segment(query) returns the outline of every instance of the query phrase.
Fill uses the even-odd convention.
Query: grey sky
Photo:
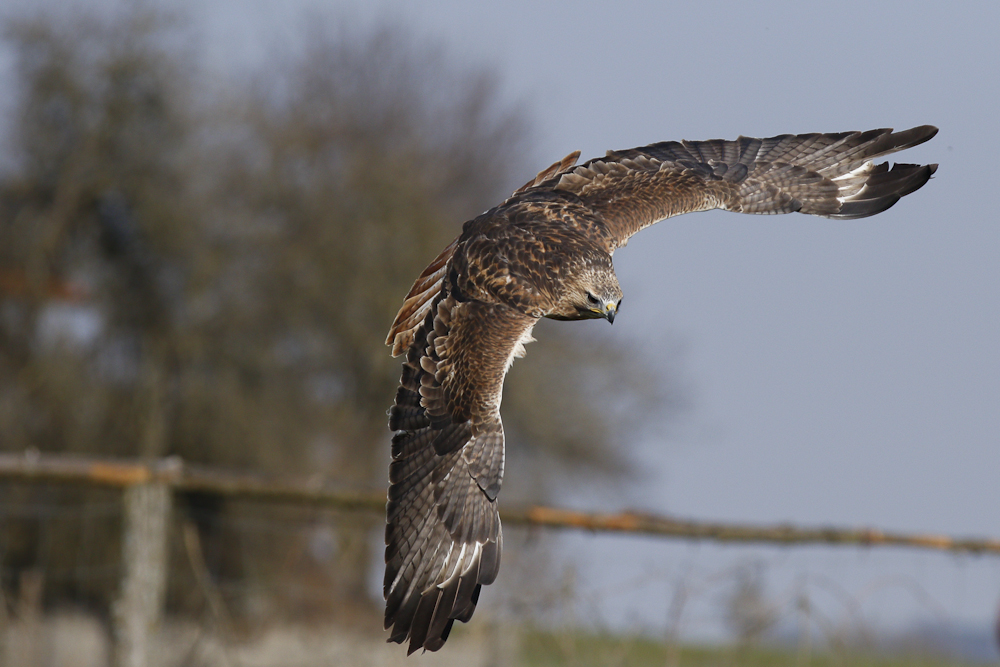
[[[899,156],[903,162],[940,162],[938,175],[924,188],[877,217],[844,223],[798,215],[755,217],[712,212],[669,220],[637,236],[614,257],[626,303],[613,332],[653,356],[662,332],[684,344],[684,374],[693,387],[694,406],[686,418],[660,441],[639,443],[639,457],[652,472],[641,488],[624,489],[600,501],[613,507],[631,505],[705,519],[869,526],[957,535],[1000,535],[1000,217],[992,204],[997,190],[1000,3],[181,2],[203,27],[209,57],[227,65],[267,57],[269,49],[293,39],[304,22],[303,11],[334,19],[346,12],[359,27],[389,15],[423,35],[447,43],[456,57],[496,67],[511,98],[525,100],[539,127],[533,158],[540,168],[578,148],[585,157],[665,139],[759,137],[786,132],[859,130],[931,123],[942,129],[933,141]],[[1000,561],[922,555],[812,552],[798,571],[795,552],[761,552],[798,572],[804,569],[826,573],[854,594],[870,579],[892,572],[914,577],[955,621],[989,622],[1000,600]],[[657,568],[666,578],[682,563],[722,567],[741,558],[742,551],[662,543],[571,537],[570,542],[599,556],[583,565],[585,575],[625,550],[636,560],[627,569]],[[887,594],[881,621],[900,623],[925,611],[910,595]],[[663,597],[622,602],[622,614],[638,608],[665,617]]]

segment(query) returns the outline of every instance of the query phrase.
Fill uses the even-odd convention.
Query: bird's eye
[[[592,294],[588,292],[587,295],[588,302],[592,305],[596,305],[595,306],[600,304],[599,300]]]

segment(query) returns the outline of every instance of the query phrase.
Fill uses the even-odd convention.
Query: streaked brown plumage
[[[575,167],[577,152],[546,169],[501,204],[466,223],[460,236],[429,265],[412,287],[387,337],[394,356],[406,353],[400,386],[389,418],[393,436],[386,532],[385,627],[392,628],[390,641],[409,642],[409,651],[441,648],[455,620],[470,620],[482,586],[495,581],[503,542],[496,502],[503,474],[503,431],[499,412],[503,379],[514,357],[522,356],[535,322],[542,317],[566,320],[603,317],[613,321],[622,297],[610,256],[640,229],[673,215],[717,208],[738,212],[768,214],[799,212],[845,220],[877,214],[928,182],[937,165],[873,164],[870,160],[925,142],[937,134],[935,127],[923,126],[896,133],[886,129],[836,134],[783,135],[766,139],[739,138],[735,141],[666,142],[620,151]]]

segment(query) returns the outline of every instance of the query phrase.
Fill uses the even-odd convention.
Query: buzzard
[[[389,414],[392,442],[385,540],[385,629],[392,628],[389,641],[409,643],[408,654],[419,648],[434,651],[442,648],[454,622],[471,619],[482,587],[495,581],[499,568],[503,537],[496,503],[504,471],[504,438],[500,412],[502,384],[513,359],[521,356],[539,317],[567,320],[599,318],[614,322],[623,296],[612,265],[612,254],[639,230],[674,215],[719,208],[743,213],[772,214],[798,212],[838,219],[862,218],[882,212],[929,180],[937,165],[873,163],[873,159],[926,142],[936,134],[936,127],[922,126],[899,132],[888,129],[832,134],[783,135],[762,139],[663,142],[629,150],[613,151],[576,167],[579,151],[545,169],[498,206],[467,222],[458,238],[440,253],[414,282],[387,336],[394,356],[405,355],[400,385]]]

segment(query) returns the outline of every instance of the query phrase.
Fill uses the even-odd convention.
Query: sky
[[[691,408],[667,430],[631,444],[646,473],[639,483],[601,494],[600,509],[631,507],[707,520],[873,527],[964,536],[1000,536],[1000,217],[992,206],[1000,144],[995,120],[1000,96],[1000,3],[810,2],[524,2],[288,0],[284,3],[177,0],[203,32],[206,58],[222,67],[251,65],[295,38],[310,17],[346,19],[360,30],[386,17],[446,46],[457,59],[496,69],[508,99],[525,103],[536,127],[533,154],[540,168],[579,148],[583,158],[658,141],[938,125],[938,137],[891,160],[941,163],[934,180],[880,216],[849,222],[802,216],[745,216],[715,211],[671,219],[639,234],[613,258],[626,301],[613,333],[662,373],[676,372],[677,361],[659,352],[680,345],[683,380],[690,388]],[[563,538],[566,551],[581,552],[579,585],[624,590],[600,612],[608,617],[637,615],[664,622],[667,592],[681,570],[704,580],[746,558],[765,562],[776,595],[809,575],[866,602],[865,613],[890,626],[934,616],[981,627],[993,622],[1000,600],[1000,559],[942,556],[904,551],[748,549],[576,535]],[[649,587],[624,584],[645,571],[659,583]],[[690,632],[710,635],[718,629],[692,622]],[[893,576],[910,582],[893,588]]]

